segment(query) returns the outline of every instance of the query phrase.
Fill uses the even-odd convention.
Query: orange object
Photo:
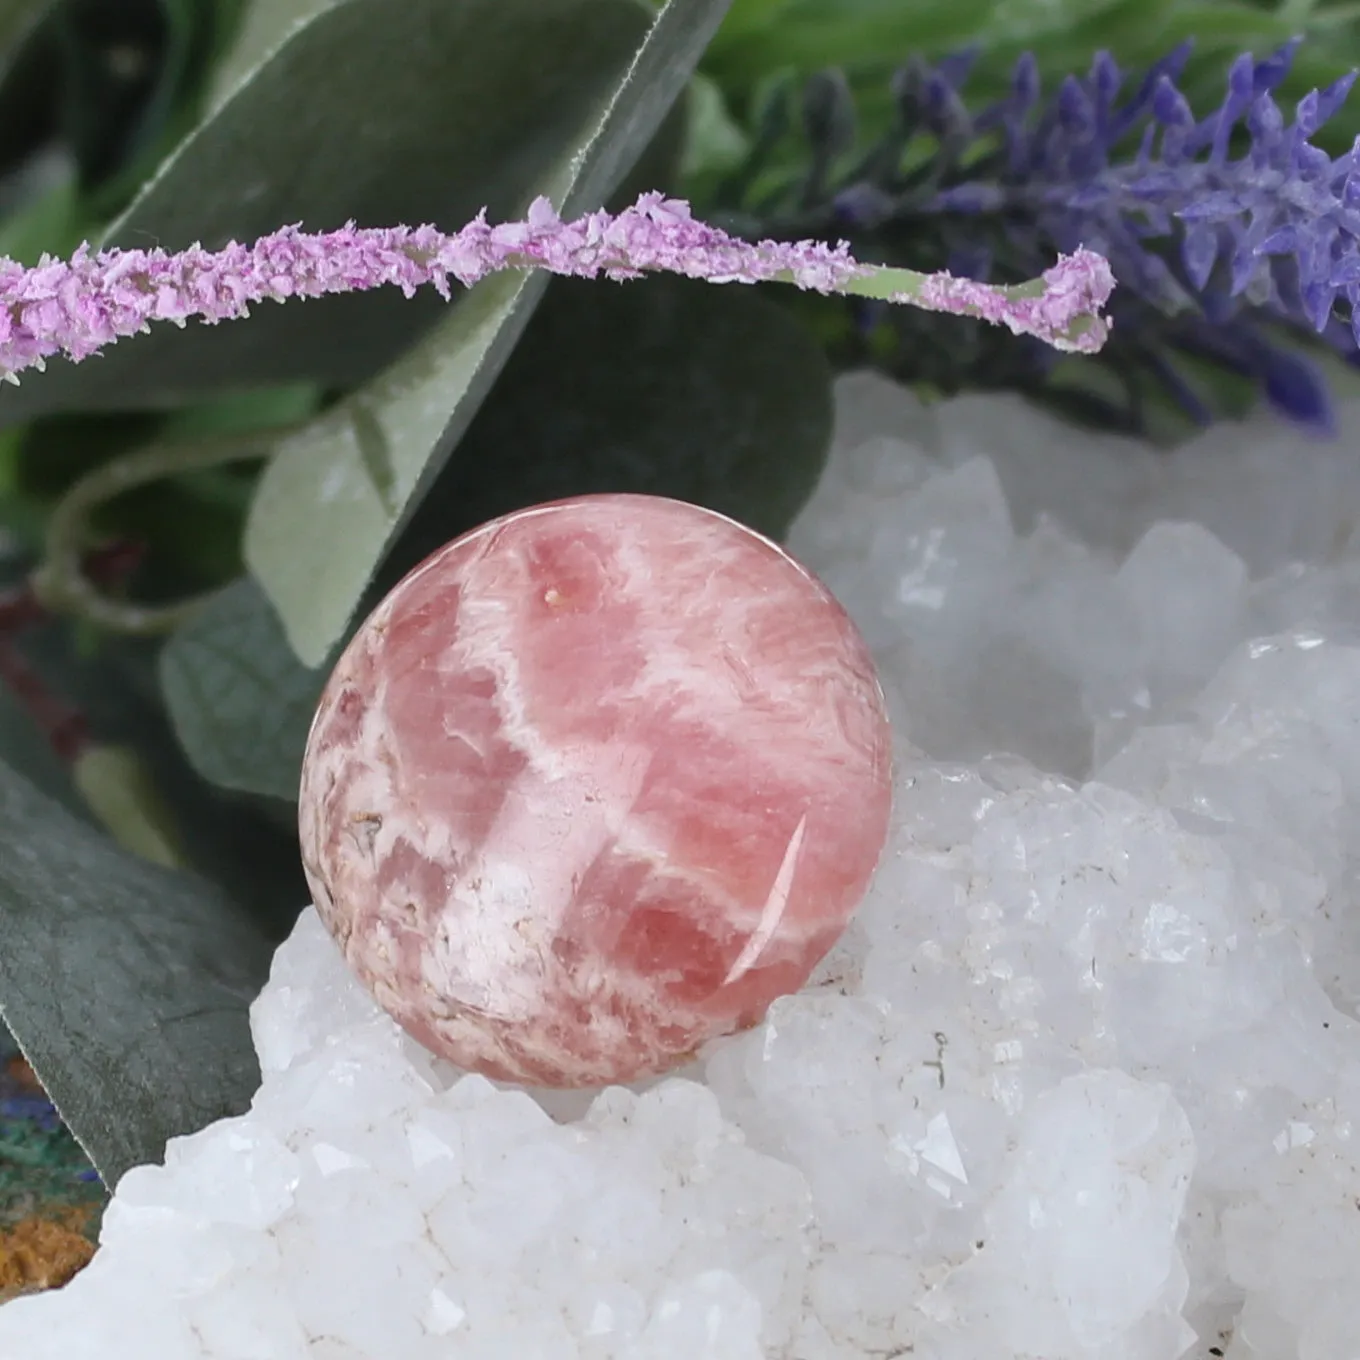
[[[26,1060],[21,1055],[15,1055],[6,1063],[5,1074],[19,1086],[34,1094],[43,1094],[43,1090],[33,1070]]]
[[[18,1295],[58,1287],[65,1284],[93,1258],[95,1247],[81,1232],[86,1214],[73,1208],[58,1221],[48,1218],[31,1217],[20,1221],[11,1229],[0,1231],[0,1303]]]

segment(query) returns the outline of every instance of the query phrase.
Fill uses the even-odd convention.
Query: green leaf
[[[57,0],[0,0],[0,165],[8,175],[19,169],[20,175],[7,186],[21,201],[25,196],[23,181],[25,161],[30,175],[35,167],[32,163],[50,139],[54,81],[58,76],[53,48],[51,15],[60,7]],[[16,201],[11,197],[8,206],[12,210]]]
[[[90,813],[72,783],[68,768],[55,752],[47,735],[40,728],[27,708],[17,699],[12,677],[0,675],[0,757],[44,794],[55,799],[76,816],[88,819]],[[23,560],[0,551],[0,597],[19,588],[27,577]],[[31,674],[38,674],[31,653],[31,638],[22,650],[15,645],[14,630],[9,628],[10,635],[0,639],[0,644],[8,653],[6,671],[16,663]],[[13,497],[12,487],[0,486],[0,507]]]
[[[656,277],[619,287],[578,280],[556,280],[450,464],[379,576],[380,590],[457,534],[512,510],[568,496],[600,492],[631,492],[669,496],[713,508],[776,539],[781,538],[814,489],[824,465],[832,421],[831,373],[822,349],[793,317],[752,288]]]
[[[169,639],[162,650],[159,665],[160,684],[178,740],[194,768],[209,781],[229,789],[295,801],[305,741],[326,673],[302,667],[289,647],[277,616],[253,580],[245,579],[226,588]]]
[[[133,247],[153,242],[170,249],[254,239],[290,222],[325,230],[353,220],[369,225],[430,222],[455,230],[485,206],[493,218],[518,215],[535,194],[572,180],[633,60],[649,14],[633,0],[336,0],[292,32],[176,150],[107,234],[105,244]],[[250,318],[222,326],[155,327],[80,365],[57,360],[0,395],[0,422],[13,422],[62,408],[119,409],[173,406],[214,392],[303,380],[346,386],[377,373],[446,311],[433,289],[409,301],[396,289],[257,308]]]
[[[319,665],[344,627],[408,505],[417,500],[427,466],[443,460],[523,329],[543,283],[522,273],[504,273],[486,280],[459,303],[443,324],[388,371],[294,435],[283,438],[261,477],[245,532],[246,560],[283,618],[289,642],[306,664]]]
[[[95,25],[92,42],[81,40],[67,58],[80,54],[65,80],[77,97],[68,103],[67,131],[88,174],[93,189],[85,204],[90,220],[103,224],[126,208],[158,166],[199,121],[203,88],[224,37],[222,30],[229,18],[222,0],[157,0],[159,33],[153,15],[151,31],[141,30],[138,44],[155,56],[146,82],[127,82],[109,69],[108,45],[128,41]]]
[[[697,75],[690,86],[690,116],[691,128],[680,173],[688,180],[703,174],[715,175],[729,172],[737,167],[751,150],[752,139],[733,118],[717,85],[705,76]]]
[[[787,66],[806,72],[837,66],[889,67],[903,62],[913,52],[937,52],[946,47],[964,46],[988,31],[997,7],[996,0],[954,0],[905,3],[901,0],[789,0],[771,13],[755,16],[750,26],[739,26],[729,35],[720,33],[703,65],[730,95],[752,87],[762,76]]]
[[[0,757],[21,773],[46,795],[57,800],[77,817],[88,818],[89,813],[71,781],[69,772],[30,717],[15,700],[5,685],[0,682]]]
[[[782,13],[788,6],[790,0],[734,0],[730,10],[713,43],[713,47],[718,50],[738,37],[744,38],[767,30],[779,21]]]
[[[545,285],[543,276],[508,272],[487,279],[459,301],[438,328],[394,366],[307,429],[284,441],[262,477],[247,528],[246,561],[282,617],[290,643],[306,665],[319,665],[348,624],[361,593],[395,536],[459,440],[515,343]],[[597,81],[590,116],[578,117],[559,139],[553,167],[543,166],[534,186],[570,217],[604,203],[662,123],[723,13],[728,0],[670,0],[649,28],[644,10],[632,9],[642,20],[632,60],[603,91]],[[538,17],[516,41],[543,28]],[[505,0],[495,0],[501,10],[515,9]]]
[[[280,47],[292,33],[335,4],[337,0],[248,0],[244,15],[239,21],[232,41],[226,53],[218,62],[209,86],[207,109],[213,112]]]
[[[78,218],[78,190],[74,165],[64,160],[56,160],[43,166],[40,178],[46,180],[0,224],[0,255],[30,266],[36,264],[43,254],[62,252],[79,245]]]
[[[166,417],[156,431],[156,438],[166,441],[200,439],[297,424],[313,416],[322,404],[323,393],[312,384],[291,384],[277,387],[254,389],[247,393],[229,395],[179,410]]]
[[[7,67],[12,53],[54,5],[54,0],[0,0],[0,71]]]
[[[77,758],[71,778],[89,810],[119,846],[148,861],[169,868],[189,868],[175,816],[135,747],[93,743]]]
[[[112,1186],[127,1168],[162,1158],[166,1140],[245,1109],[260,1081],[246,1019],[249,1004],[267,977],[271,950],[263,935],[220,890],[200,880],[138,860],[74,818],[0,762],[0,1013],[64,1119],[107,1185]]]

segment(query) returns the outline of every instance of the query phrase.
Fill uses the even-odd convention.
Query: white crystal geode
[[[892,849],[852,929],[802,994],[778,1002],[760,1029],[714,1045],[701,1065],[642,1092],[539,1098],[459,1075],[409,1042],[352,981],[313,912],[304,913],[251,1017],[265,1080],[250,1113],[171,1144],[165,1166],[135,1169],[118,1187],[94,1263],[63,1290],[0,1308],[0,1360],[888,1360],[1172,1360],[1186,1352],[1235,1360],[1353,1360],[1360,1327],[1360,1031],[1360,835],[1360,406],[1344,410],[1341,440],[1315,444],[1267,418],[1214,430],[1172,456],[1071,430],[1006,397],[971,397],[928,409],[881,380],[842,381],[836,452],[790,546],[839,593],[876,649],[901,743]]]

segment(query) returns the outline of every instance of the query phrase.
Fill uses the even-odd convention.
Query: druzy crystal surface
[[[891,797],[889,734],[884,702],[868,651],[846,613],[823,586],[776,545],[722,515],[661,497],[588,496],[519,512],[486,525],[442,549],[402,580],[356,635],[328,681],[309,740],[300,797],[303,858],[317,909],[358,976],[411,1036],[459,1066],[501,1079],[564,1087],[627,1081],[681,1064],[706,1040],[756,1024],[776,997],[797,990],[837,939],[866,889],[887,836]]]

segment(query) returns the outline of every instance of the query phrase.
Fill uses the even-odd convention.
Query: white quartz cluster
[[[458,1074],[417,1050],[352,982],[312,911],[304,914],[251,1016],[265,1080],[250,1113],[171,1144],[165,1166],[136,1169],[118,1186],[94,1263],[64,1290],[0,1308],[0,1360],[1089,1360],[1355,1360],[1360,1324],[1360,598],[1360,408],[1349,409],[1340,441],[1314,444],[1269,419],[1219,428],[1172,455],[1077,432],[1009,398],[975,397],[928,409],[879,379],[843,381],[836,452],[791,542],[855,613],[879,657],[900,740],[895,839],[868,902],[810,989],[778,1003],[759,1030],[715,1045],[701,1066],[643,1091],[540,1099]]]

